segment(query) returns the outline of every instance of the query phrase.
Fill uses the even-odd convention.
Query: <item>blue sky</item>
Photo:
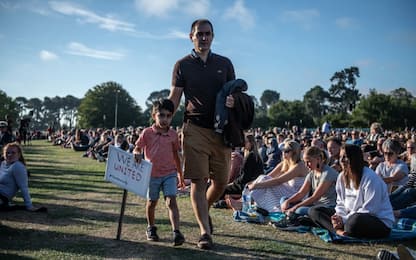
[[[279,92],[282,100],[302,100],[304,93],[318,84],[327,90],[331,84],[329,80],[335,72],[351,66],[358,66],[361,74],[356,87],[365,95],[372,87],[383,94],[399,87],[405,87],[416,96],[416,0],[353,0],[347,1],[313,0],[126,0],[43,1],[39,0],[12,1],[0,0],[0,89],[12,97],[37,98],[72,95],[82,99],[88,89],[107,81],[116,81],[124,87],[143,109],[150,92],[170,88],[172,69],[175,61],[191,52],[192,44],[188,37],[190,24],[197,18],[208,18],[213,22],[215,35],[212,51],[231,58],[236,71],[236,76],[247,81],[250,94],[259,98],[264,90],[269,89]]]

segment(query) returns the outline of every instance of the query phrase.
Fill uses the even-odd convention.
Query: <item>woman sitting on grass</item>
[[[277,212],[281,211],[280,206],[280,201],[283,196],[287,197],[291,196],[299,190],[302,185],[307,174],[308,174],[308,170],[302,161],[300,156],[301,150],[300,144],[294,140],[285,141],[283,152],[283,161],[276,166],[268,175],[262,175],[253,182],[248,185],[248,189],[252,191],[251,196],[259,209],[261,208],[269,212]]]
[[[5,160],[1,163],[0,168],[0,211],[5,211],[9,210],[16,209],[16,207],[10,207],[10,203],[20,189],[24,200],[26,210],[31,211],[37,211],[38,209],[33,206],[32,203],[29,192],[28,181],[28,174],[26,168],[25,160],[23,156],[21,147],[18,143],[14,142],[6,145],[3,150]]]
[[[314,223],[338,235],[372,239],[383,238],[389,236],[394,220],[393,212],[388,193],[387,186],[381,178],[375,174],[375,172],[369,168],[365,167],[362,150],[357,145],[345,145],[341,151],[341,165],[343,170],[337,180],[336,186],[337,198],[337,203],[335,209],[321,206],[315,206],[309,209],[309,216]]]
[[[295,216],[307,216],[309,208],[314,205],[319,205],[334,208],[336,204],[336,197],[335,184],[338,177],[338,172],[326,164],[324,158],[325,158],[324,151],[317,147],[312,146],[307,149],[304,154],[304,162],[310,171],[299,191],[289,198],[285,197],[281,198],[281,210],[295,223],[286,223],[287,218],[280,224],[285,225],[297,225]]]

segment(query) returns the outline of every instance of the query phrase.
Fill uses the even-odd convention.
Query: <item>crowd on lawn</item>
[[[234,147],[231,154],[231,164],[228,184],[221,199],[214,203],[213,208],[228,208],[245,212],[243,194],[250,194],[250,208],[265,216],[271,212],[284,212],[287,217],[278,222],[273,223],[274,227],[284,230],[301,225],[320,226],[340,235],[367,238],[378,238],[388,236],[394,222],[399,218],[416,218],[416,134],[414,130],[395,131],[383,130],[380,124],[373,123],[368,132],[356,129],[344,130],[330,129],[325,125],[314,130],[302,129],[296,126],[289,129],[275,127],[267,130],[257,128],[246,131],[244,147]],[[81,152],[82,156],[102,162],[106,161],[109,146],[113,145],[129,152],[133,152],[144,127],[129,127],[117,129],[96,129],[48,132],[48,141],[55,145]],[[22,185],[28,209],[33,210],[27,186]],[[2,137],[8,138],[2,145],[13,142],[13,138],[5,134],[6,124],[1,121]],[[178,192],[183,192],[190,187],[178,186]],[[181,141],[181,128],[176,128],[175,131]],[[9,155],[4,151],[3,159]],[[184,182],[189,185],[189,181]]]
[[[347,157],[345,149],[347,145],[353,145],[358,147],[365,167],[375,172],[386,185],[386,191],[389,195],[395,217],[405,217],[416,218],[416,134],[414,130],[395,131],[383,130],[380,124],[376,123],[372,124],[369,131],[365,131],[353,129],[348,130],[336,129],[331,131],[325,123],[322,127],[314,130],[304,129],[294,126],[290,129],[281,129],[276,127],[266,130],[259,128],[251,129],[246,132],[246,140],[245,147],[234,147],[231,156],[231,165],[229,177],[229,183],[222,197],[213,206],[217,208],[233,208],[241,211],[241,198],[244,188],[251,190],[252,203],[260,210],[268,212],[278,211],[302,216],[298,220],[305,220],[308,215],[308,210],[313,206],[322,205],[334,208],[337,204],[335,188],[339,173],[343,170],[342,163]],[[49,141],[56,145],[82,152],[82,156],[105,162],[108,152],[108,146],[113,145],[129,152],[134,150],[136,142],[143,130],[143,127],[117,129],[96,129],[67,131],[63,130],[49,135]],[[300,222],[291,215],[289,223],[277,223],[276,225],[292,225]],[[181,129],[177,127],[176,131],[180,140],[181,134]],[[319,149],[310,149],[314,147]]]

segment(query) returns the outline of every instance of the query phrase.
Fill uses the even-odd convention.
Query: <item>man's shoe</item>
[[[178,246],[183,244],[185,241],[185,239],[183,235],[179,230],[175,230],[174,232],[173,230],[173,234],[174,246]]]
[[[208,250],[212,249],[213,245],[212,239],[210,235],[206,234],[203,234],[200,238],[197,244],[198,248],[206,250]]]
[[[149,241],[159,241],[159,238],[157,234],[157,230],[156,226],[149,226],[147,229],[146,234],[148,242]]]

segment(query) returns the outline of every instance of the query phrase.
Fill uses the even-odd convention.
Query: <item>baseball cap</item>
[[[0,127],[7,127],[8,125],[9,124],[5,121],[0,121]]]

